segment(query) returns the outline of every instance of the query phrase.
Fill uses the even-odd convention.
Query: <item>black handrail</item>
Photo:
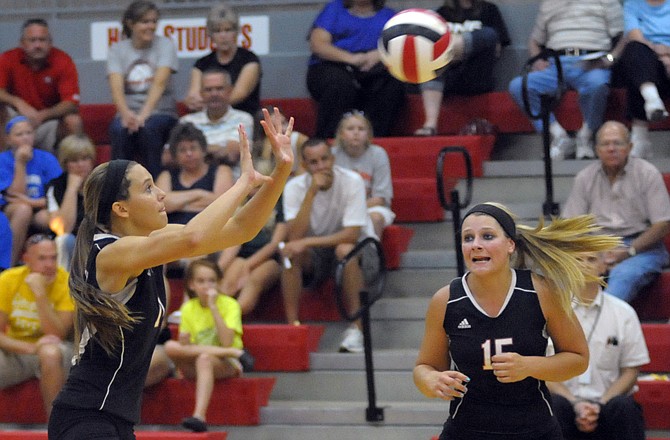
[[[336,300],[339,311],[342,317],[349,321],[354,321],[361,317],[364,343],[364,350],[368,396],[368,406],[366,410],[366,421],[371,422],[379,422],[384,420],[384,410],[376,405],[376,397],[372,351],[370,316],[370,307],[382,296],[385,283],[386,269],[384,255],[380,242],[376,239],[369,237],[360,242],[337,264],[335,277],[336,285]],[[354,257],[359,257],[359,263],[364,273],[364,278],[369,277],[364,288],[360,293],[361,307],[352,313],[348,312],[344,304],[342,288],[344,268]],[[376,251],[376,255],[363,254],[361,253],[372,244]],[[377,266],[374,274],[365,270],[365,266],[371,263]],[[367,287],[373,288],[368,291]]]
[[[453,225],[454,244],[456,256],[458,275],[461,276],[465,273],[465,269],[460,241],[459,227],[461,220],[460,211],[470,204],[472,198],[473,180],[473,170],[471,157],[467,149],[461,146],[448,146],[441,149],[438,155],[436,171],[437,190],[440,203],[443,208],[451,212]],[[455,188],[451,191],[451,202],[447,200],[445,192],[444,170],[446,154],[456,153],[462,155],[465,163],[466,173],[466,192],[465,201],[461,204],[459,191]]]
[[[558,203],[554,202],[553,179],[552,161],[550,155],[550,147],[551,139],[549,129],[549,116],[552,110],[559,104],[565,90],[566,89],[563,74],[561,61],[558,53],[550,49],[545,49],[539,54],[533,57],[526,62],[522,79],[522,96],[525,113],[532,119],[542,119],[543,133],[544,168],[546,197],[543,206],[543,213],[545,217],[557,216],[559,213],[559,207]],[[539,59],[546,59],[550,57],[553,58],[557,69],[557,88],[555,94],[551,95],[543,93],[540,97],[541,108],[539,114],[533,114],[531,110],[528,95],[527,83],[528,75],[532,70],[532,65]]]

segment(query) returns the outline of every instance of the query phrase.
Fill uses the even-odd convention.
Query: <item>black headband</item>
[[[464,221],[469,215],[476,213],[482,213],[491,216],[499,223],[506,234],[512,239],[516,239],[516,228],[515,223],[511,216],[504,210],[493,205],[484,203],[486,204],[479,204],[470,209],[463,218]]]
[[[111,160],[108,164],[98,206],[97,219],[97,223],[108,227],[111,217],[111,208],[114,202],[118,200],[118,196],[127,168],[131,161],[119,159],[117,160]]]

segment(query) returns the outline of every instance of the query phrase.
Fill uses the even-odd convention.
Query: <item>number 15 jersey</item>
[[[519,435],[531,437],[546,432],[553,424],[549,393],[544,382],[531,377],[512,383],[501,383],[496,379],[491,366],[491,357],[502,352],[514,352],[524,356],[545,356],[548,339],[545,320],[531,277],[531,272],[526,270],[513,270],[511,285],[503,306],[497,316],[489,316],[477,303],[467,284],[467,275],[453,280],[450,285],[450,294],[443,325],[449,339],[449,350],[453,368],[470,377],[465,397],[451,401],[449,410],[451,428],[461,433],[469,433],[473,439],[478,435]]]

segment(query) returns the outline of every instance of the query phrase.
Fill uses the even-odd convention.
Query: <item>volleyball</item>
[[[437,13],[430,10],[413,8],[401,11],[388,20],[384,26],[378,42],[378,48],[382,62],[394,77],[404,82],[413,83],[421,83],[434,79],[453,57],[450,51],[451,36],[448,23]]]

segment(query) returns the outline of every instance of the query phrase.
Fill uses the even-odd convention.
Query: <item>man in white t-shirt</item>
[[[580,438],[611,440],[642,440],[646,437],[642,409],[633,397],[640,367],[647,364],[650,360],[641,326],[635,311],[628,303],[605,292],[596,280],[589,283],[576,295],[573,308],[587,338],[590,352],[589,366],[586,372],[579,376],[564,382],[547,382],[547,386],[552,394],[552,406],[561,426],[565,439]],[[606,265],[604,257],[596,253],[588,253],[581,258],[591,275],[600,276],[605,273]],[[548,354],[554,353],[551,346]]]
[[[308,286],[315,286],[333,274],[337,261],[346,256],[355,246],[357,242],[367,237],[375,237],[373,226],[367,213],[365,188],[363,180],[357,173],[334,165],[335,160],[329,145],[323,139],[310,139],[303,144],[302,151],[303,168],[308,172],[291,179],[286,185],[283,196],[284,215],[288,226],[288,237],[281,254],[291,262],[290,267],[283,270],[281,279],[287,322],[298,323],[299,303],[305,280]],[[344,283],[343,288],[347,309],[354,313],[360,306],[359,294],[363,286],[363,275],[357,259],[353,259],[345,266],[343,275]],[[362,352],[363,340],[359,322],[346,329],[340,348],[340,352]]]

